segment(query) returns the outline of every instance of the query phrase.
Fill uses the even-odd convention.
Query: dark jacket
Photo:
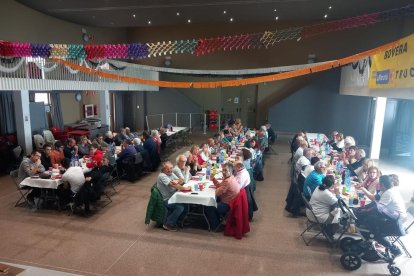
[[[151,189],[151,195],[148,204],[146,213],[145,224],[149,224],[151,220],[155,221],[158,223],[163,223],[165,210],[164,203],[162,196],[159,190],[156,186],[157,185],[153,185]]]

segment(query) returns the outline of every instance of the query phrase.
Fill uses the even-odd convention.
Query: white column
[[[387,98],[381,97],[377,97],[375,111],[375,115],[372,134],[371,143],[371,153],[370,158],[373,159],[379,159],[380,155],[381,143],[383,128]]]
[[[25,154],[31,154],[33,149],[32,144],[32,133],[30,119],[29,96],[29,90],[23,90],[21,91],[14,91],[13,96],[15,111],[16,126],[18,143],[22,148]]]
[[[108,129],[111,129],[110,122],[111,124],[110,115],[110,104],[109,91],[107,90],[103,90],[105,91],[100,91],[98,92],[99,96],[99,116],[101,120],[102,124],[105,124],[109,126]]]

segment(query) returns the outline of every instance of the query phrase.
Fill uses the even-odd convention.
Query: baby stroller
[[[339,244],[343,253],[340,259],[342,266],[347,270],[353,271],[361,267],[362,263],[362,260],[369,262],[375,262],[381,260],[388,264],[387,267],[391,275],[401,275],[401,270],[395,266],[394,260],[395,258],[388,248],[384,247],[377,242],[375,236],[371,231],[367,229],[359,222],[357,217],[342,200],[339,200],[339,205],[344,215],[341,219],[341,224],[345,224],[350,225],[354,224],[356,232],[360,237],[359,238],[349,237],[345,237],[341,239]]]

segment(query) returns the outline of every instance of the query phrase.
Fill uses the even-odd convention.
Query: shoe
[[[177,226],[165,224],[163,226],[164,231],[165,230],[175,232],[177,231]]]

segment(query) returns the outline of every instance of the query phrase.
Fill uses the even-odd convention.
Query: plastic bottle
[[[348,193],[349,192],[350,192],[351,187],[351,183],[350,172],[348,168],[345,169],[345,174],[344,183]]]
[[[220,163],[224,162],[225,156],[225,155],[224,151],[221,151],[220,158]]]
[[[207,163],[206,174],[206,178],[209,179],[211,172],[211,165],[209,161]]]

